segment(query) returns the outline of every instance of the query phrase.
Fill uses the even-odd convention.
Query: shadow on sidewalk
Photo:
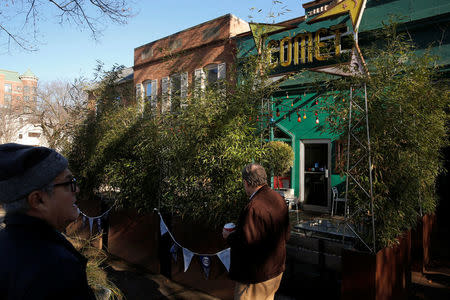
[[[110,257],[106,263],[108,267],[104,268],[108,275],[108,279],[115,283],[127,300],[156,299],[181,299],[220,300],[212,296],[185,286],[178,284],[159,274],[153,274],[144,268],[126,262],[118,258]]]

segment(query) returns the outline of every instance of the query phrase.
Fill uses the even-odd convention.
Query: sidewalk
[[[108,278],[115,283],[125,296],[127,300],[156,299],[184,299],[189,300],[193,299],[206,300],[220,300],[220,299],[194,289],[180,285],[159,274],[152,274],[146,270],[137,266],[128,263],[118,258],[110,257],[107,262],[108,266],[106,270],[108,274]]]

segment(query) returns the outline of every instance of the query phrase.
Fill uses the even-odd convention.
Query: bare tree
[[[89,111],[88,106],[88,96],[85,90],[86,83],[82,80],[78,79],[71,83],[62,81],[54,81],[43,84],[38,87],[38,100],[37,105],[32,106],[25,110],[29,112],[30,119],[41,126],[43,134],[48,143],[49,147],[62,151],[70,142],[75,132],[85,119]]]
[[[119,24],[125,24],[129,18],[133,16],[130,3],[132,1],[122,0],[2,0],[0,11],[0,47],[10,50],[11,46],[18,46],[23,49],[30,51],[37,50],[36,45],[40,39],[39,36],[39,27],[40,23],[48,19],[55,19],[61,24],[73,24],[81,29],[87,28],[91,33],[93,38],[97,39],[108,22]]]
[[[14,136],[17,131],[17,127],[20,115],[9,105],[7,106],[0,106],[0,143],[6,143],[10,142],[14,140]]]

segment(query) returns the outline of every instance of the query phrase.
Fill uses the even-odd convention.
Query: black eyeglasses
[[[76,192],[77,188],[77,183],[76,178],[72,178],[72,180],[70,181],[54,184],[53,183],[53,187],[59,186],[63,186],[70,185],[71,187],[71,192]]]

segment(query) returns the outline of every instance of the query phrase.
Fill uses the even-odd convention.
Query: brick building
[[[248,23],[230,14],[217,18],[200,24],[166,37],[135,48],[134,53],[134,83],[136,88],[137,98],[149,103],[151,108],[163,113],[174,109],[176,105],[184,105],[183,101],[187,96],[194,83],[198,87],[203,88],[207,85],[218,80],[227,78],[227,71],[235,61],[235,42],[233,38],[240,33],[249,31]],[[174,95],[181,97],[181,103],[176,103],[172,100]]]
[[[48,145],[43,138],[42,129],[39,124],[27,115],[37,103],[37,86],[38,78],[28,69],[22,76],[18,72],[0,69],[0,143],[12,142],[31,145]]]
[[[37,100],[37,86],[38,78],[28,69],[24,74],[20,75],[18,72],[0,69],[0,105],[5,108],[14,108],[16,111],[27,106],[23,104],[36,104]]]

